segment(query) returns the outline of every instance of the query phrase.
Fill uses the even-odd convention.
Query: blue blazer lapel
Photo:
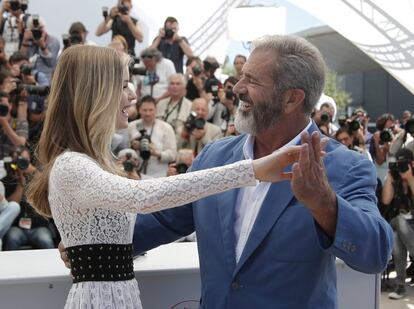
[[[274,183],[270,186],[269,190],[260,210],[239,261],[234,270],[233,275],[234,277],[244,264],[264,239],[293,198],[293,194],[290,181],[284,181],[282,182]],[[313,121],[308,131],[310,135],[314,131],[319,131],[317,126]],[[291,171],[291,165],[285,170],[287,171]]]
[[[236,264],[235,259],[235,236],[234,232],[235,212],[235,207],[239,190],[238,188],[233,190],[227,191],[217,195],[217,207],[220,224],[221,233],[223,240],[224,245],[224,249],[226,261],[229,267],[229,272],[232,273],[234,269]],[[243,147],[246,138],[243,138],[239,144],[233,150],[233,155],[228,158],[226,162],[223,163],[223,165],[236,162],[242,160],[244,160]]]

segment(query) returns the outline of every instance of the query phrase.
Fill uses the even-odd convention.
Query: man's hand
[[[336,227],[337,202],[336,195],[329,183],[325,170],[322,158],[322,148],[319,133],[313,132],[311,137],[306,131],[302,136],[302,147],[300,153],[298,162],[293,165],[292,172],[292,189],[297,200],[310,210],[314,218],[326,233],[333,237],[335,233]]]
[[[17,86],[16,82],[14,78],[7,78],[4,80],[3,87],[3,92],[4,92],[8,94],[14,90]]]
[[[67,253],[65,248],[62,242],[60,242],[58,246],[58,250],[60,254],[60,256],[66,267],[70,269],[71,267]]]
[[[178,174],[176,166],[176,163],[170,163],[168,166],[167,175],[166,173],[167,178],[169,176],[179,175]]]
[[[161,159],[161,155],[160,151],[158,151],[153,143],[152,142],[149,146],[151,155],[156,157],[157,159]]]
[[[131,24],[132,22],[132,20],[130,16],[128,15],[122,15],[124,14],[120,15],[120,19],[125,23],[127,24]]]
[[[409,183],[413,181],[414,181],[414,177],[412,172],[412,168],[409,164],[408,166],[408,170],[406,172],[402,173],[400,173],[401,179],[405,180]]]
[[[205,136],[206,132],[207,131],[203,128],[204,129],[199,129],[195,128],[192,132],[191,134],[196,140],[200,140]]]
[[[23,44],[29,44],[29,41],[33,40],[33,36],[31,30],[27,29],[26,29],[23,36]]]
[[[139,150],[140,148],[140,141],[136,139],[135,139],[131,141],[131,148],[135,150]]]

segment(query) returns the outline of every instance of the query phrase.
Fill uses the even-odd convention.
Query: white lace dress
[[[49,198],[52,214],[61,236],[64,246],[68,247],[89,244],[132,244],[132,239],[136,213],[148,213],[185,204],[215,193],[222,192],[229,189],[250,185],[255,185],[254,173],[251,161],[244,161],[221,167],[180,175],[175,177],[137,181],[114,175],[105,171],[92,159],[86,155],[74,152],[65,152],[57,158],[51,171],[49,185]],[[79,309],[142,308],[137,282],[133,279],[124,281],[81,282],[73,284],[68,296],[65,308]]]

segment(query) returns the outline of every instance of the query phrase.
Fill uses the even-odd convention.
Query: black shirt
[[[132,33],[127,24],[123,22],[119,16],[115,16],[113,19],[113,22],[111,30],[112,30],[112,38],[116,35],[120,35],[124,37],[127,42],[128,46],[128,53],[133,56],[135,56],[135,38]],[[135,26],[137,24],[138,20],[132,17],[131,18]]]
[[[162,38],[159,43],[158,48],[162,53],[165,58],[169,59],[174,63],[175,69],[177,73],[183,73],[183,62],[184,52],[180,46],[178,42],[169,43],[166,39]],[[184,37],[181,38],[188,44],[188,40]]]

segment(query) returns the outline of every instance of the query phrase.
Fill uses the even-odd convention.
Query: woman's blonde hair
[[[128,68],[129,59],[128,55],[122,55],[110,48],[94,46],[76,45],[65,50],[60,57],[53,76],[44,126],[37,148],[37,159],[41,169],[30,183],[27,194],[29,202],[44,216],[51,216],[48,193],[50,171],[56,158],[66,150],[76,151],[87,155],[95,160],[107,171],[118,174],[120,173],[112,157],[110,146],[119,112],[122,93],[123,77],[124,70]]]

